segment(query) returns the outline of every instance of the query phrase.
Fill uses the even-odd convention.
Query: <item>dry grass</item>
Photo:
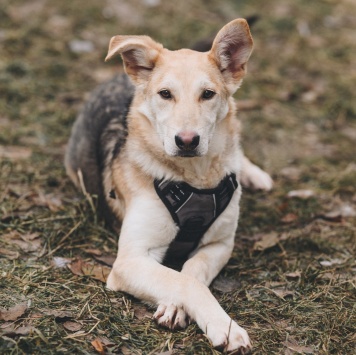
[[[217,354],[195,324],[182,331],[173,333],[157,327],[151,319],[153,310],[127,295],[106,291],[102,283],[89,275],[75,275],[66,267],[58,268],[58,257],[81,260],[95,269],[94,256],[115,254],[117,237],[106,231],[96,219],[94,210],[73,187],[65,175],[62,162],[64,149],[76,113],[87,93],[98,83],[114,74],[117,64],[103,64],[108,38],[117,33],[148,33],[171,48],[192,45],[195,41],[208,37],[229,20],[239,16],[259,15],[260,19],[252,29],[256,45],[249,68],[249,75],[237,96],[241,103],[240,117],[244,124],[243,145],[249,156],[273,174],[277,185],[272,193],[244,192],[242,211],[233,257],[211,289],[229,314],[248,330],[253,340],[256,354],[352,354],[356,346],[355,328],[356,180],[355,143],[356,139],[355,62],[355,5],[350,0],[306,1],[201,1],[161,2],[158,8],[143,6],[144,1],[56,1],[46,0],[23,1],[2,1],[0,8],[1,29],[0,34],[0,266],[0,350],[1,354],[82,354],[101,353],[152,354],[164,352],[186,354]],[[315,194],[307,199],[287,198],[288,191],[310,188]],[[74,39],[87,41],[88,52],[73,52],[69,47]]]

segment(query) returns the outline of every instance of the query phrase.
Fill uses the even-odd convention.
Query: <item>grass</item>
[[[230,315],[250,332],[256,354],[352,354],[356,346],[355,328],[356,180],[355,142],[356,138],[356,102],[354,98],[355,68],[354,22],[355,5],[349,0],[294,1],[202,1],[162,2],[156,7],[145,7],[142,1],[73,1],[68,2],[15,0],[1,2],[0,117],[0,310],[27,304],[23,313],[11,320],[0,320],[0,353],[5,354],[85,354],[100,353],[100,343],[106,353],[139,354],[218,354],[195,324],[180,332],[170,332],[156,326],[152,320],[154,310],[128,295],[106,291],[103,283],[88,276],[76,276],[68,268],[55,266],[53,257],[76,258],[91,263],[96,254],[115,254],[117,237],[104,229],[92,208],[70,183],[63,169],[63,153],[76,113],[89,91],[117,71],[118,63],[103,64],[109,38],[116,34],[149,34],[172,49],[191,45],[196,41],[209,37],[234,17],[256,15],[260,17],[252,29],[255,45],[247,77],[236,98],[243,104],[245,99],[256,103],[238,114],[244,125],[243,146],[249,157],[270,172],[275,180],[275,189],[270,193],[245,191],[242,200],[242,212],[233,256],[211,289]],[[315,196],[304,200],[287,198],[288,191],[310,188]],[[72,40],[88,41],[93,47],[93,51],[74,53],[70,48]],[[276,241],[272,246],[256,251],[255,242],[273,235]]]

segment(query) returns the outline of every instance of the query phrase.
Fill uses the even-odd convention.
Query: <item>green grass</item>
[[[244,191],[242,209],[233,257],[221,273],[220,282],[230,287],[212,286],[212,291],[229,314],[248,330],[253,342],[255,354],[352,354],[356,346],[355,286],[356,218],[352,215],[356,208],[356,103],[354,99],[355,73],[354,15],[356,8],[352,1],[231,1],[162,1],[158,8],[145,8],[140,0],[116,2],[80,1],[34,1],[14,0],[0,3],[0,93],[0,309],[8,308],[27,301],[28,309],[13,321],[0,321],[0,354],[96,354],[91,342],[100,337],[107,353],[152,354],[168,351],[179,354],[219,354],[194,323],[184,331],[170,332],[159,327],[151,320],[154,309],[125,294],[107,291],[102,283],[90,277],[73,275],[68,268],[55,268],[52,257],[81,258],[85,261],[93,260],[92,250],[115,255],[117,237],[104,229],[88,202],[76,191],[65,174],[62,161],[65,147],[74,119],[85,97],[96,85],[120,70],[119,60],[108,64],[103,62],[110,37],[116,34],[148,34],[173,49],[191,45],[196,41],[209,37],[232,18],[258,15],[259,19],[252,29],[255,45],[247,77],[236,99],[254,99],[257,107],[238,113],[243,125],[243,147],[249,157],[270,172],[275,180],[275,189],[270,193]],[[254,242],[269,233],[275,233],[279,239],[275,246],[261,251],[254,250]],[[94,51],[86,53],[72,53],[69,44],[72,39],[88,40],[94,45]],[[308,200],[288,199],[287,192],[300,189],[311,189],[316,194]],[[66,328],[68,320],[81,326],[78,334]],[[290,223],[282,222],[288,213],[295,216]],[[25,242],[31,232],[39,234],[33,241]],[[17,335],[22,328],[33,329]],[[115,7],[125,3],[126,9]],[[31,251],[30,245],[40,245]],[[294,168],[294,174],[285,169]]]

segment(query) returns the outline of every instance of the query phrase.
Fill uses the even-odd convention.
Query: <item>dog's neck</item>
[[[240,165],[242,160],[239,145],[239,126],[237,121],[234,116],[234,105],[232,104],[231,109],[225,118],[216,124],[216,129],[211,141],[208,153],[204,156],[187,158],[183,157],[176,157],[168,156],[164,150],[158,138],[154,129],[148,119],[143,115],[138,112],[131,112],[129,116],[129,133],[125,149],[130,161],[146,175],[153,179],[166,179],[178,181],[185,181],[193,186],[197,188],[213,188],[228,174],[232,172],[239,176],[240,170]]]

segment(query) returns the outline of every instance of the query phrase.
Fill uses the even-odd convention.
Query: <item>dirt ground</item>
[[[103,282],[116,251],[118,237],[107,231],[96,218],[95,209],[71,184],[63,169],[63,155],[72,124],[83,101],[94,87],[122,69],[120,60],[103,63],[109,40],[115,34],[149,34],[170,49],[193,46],[197,41],[211,38],[225,23],[237,17],[251,18],[255,47],[244,84],[237,94],[239,117],[243,123],[243,147],[248,157],[272,174],[276,185],[271,193],[244,190],[241,216],[233,256],[211,288],[225,310],[250,332],[256,354],[354,354],[356,346],[356,262],[356,98],[356,3],[352,0],[282,1],[194,0],[105,0],[101,1],[1,0],[0,9],[0,354],[219,354],[194,323],[183,331],[172,332],[159,327],[152,320],[153,309],[125,294],[106,291]]]

